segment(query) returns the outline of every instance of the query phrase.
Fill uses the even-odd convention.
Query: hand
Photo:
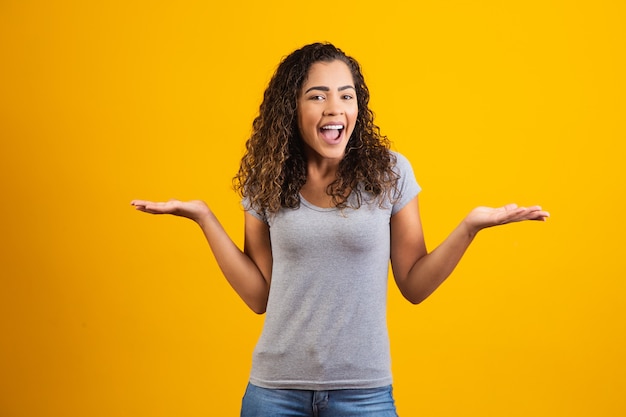
[[[471,211],[465,220],[469,227],[477,232],[482,229],[494,226],[515,222],[530,220],[544,221],[549,217],[549,213],[545,211],[539,206],[523,207],[519,207],[515,204],[509,204],[500,208],[478,207]]]
[[[152,214],[169,214],[187,218],[198,222],[203,217],[210,213],[209,207],[202,200],[193,200],[185,202],[177,200],[170,200],[166,202],[154,202],[142,200],[133,200],[131,203],[137,210]]]

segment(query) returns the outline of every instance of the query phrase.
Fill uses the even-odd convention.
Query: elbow
[[[428,297],[426,296],[417,297],[415,296],[411,297],[405,296],[405,300],[406,298],[411,304],[416,305],[420,304]]]
[[[253,312],[257,314],[257,315],[261,315],[265,313],[266,311],[266,310],[265,306],[261,307],[255,307],[249,306]]]
[[[241,298],[250,309],[255,313],[261,315],[265,313],[267,308],[269,293],[269,287],[268,287],[262,291],[254,292],[255,293],[240,294]]]
[[[403,297],[412,304],[415,305],[420,304],[424,301],[435,291],[436,287],[417,282],[408,282],[408,280],[397,280],[398,286]]]
[[[421,304],[422,302],[428,298],[431,293],[432,292],[416,291],[401,291],[402,294],[404,298],[412,304],[415,305]]]
[[[266,302],[262,302],[254,303],[252,302],[246,303],[251,310],[258,315],[263,315],[266,311],[267,306],[267,302],[265,301]]]

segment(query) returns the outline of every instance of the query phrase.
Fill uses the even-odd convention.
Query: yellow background
[[[242,213],[231,183],[265,87],[279,60],[298,46],[315,41],[331,41],[362,62],[377,121],[397,149],[411,160],[424,191],[420,196],[428,246],[433,249],[475,205],[541,204],[553,214],[549,222],[511,225],[482,232],[452,278],[421,306],[411,306],[391,283],[389,316],[397,406],[401,416],[626,416],[625,152],[626,128],[626,7],[623,1],[382,1],[338,3],[279,1],[201,2],[1,0],[0,4],[0,174],[2,183],[0,269],[0,417],[235,416],[238,410],[263,317],[252,314],[225,283],[197,226],[182,219],[144,215],[128,206],[131,199],[205,198],[238,244],[242,239]]]

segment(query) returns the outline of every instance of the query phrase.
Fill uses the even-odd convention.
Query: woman
[[[293,52],[282,61],[268,86],[235,182],[245,206],[245,241],[243,251],[234,244],[206,204],[200,201],[131,202],[138,210],[155,214],[171,214],[189,218],[199,224],[226,279],[252,310],[259,314],[267,312],[263,332],[255,349],[250,380],[243,401],[241,416],[397,416],[392,396],[388,337],[385,318],[388,263],[391,259],[394,278],[405,299],[417,304],[430,295],[451,273],[478,232],[487,227],[524,220],[545,220],[549,214],[537,206],[527,208],[510,205],[500,208],[476,207],[432,253],[426,251],[418,207],[419,188],[407,159],[389,150],[388,139],[381,135],[368,106],[369,93],[357,62],[332,45],[315,43]]]

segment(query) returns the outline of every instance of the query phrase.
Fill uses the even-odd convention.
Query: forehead
[[[352,74],[347,64],[339,60],[335,60],[330,62],[324,62],[322,61],[312,64],[307,73],[307,77],[302,86],[302,88],[306,88],[307,86],[320,85],[328,86],[337,85],[354,85],[354,82]]]

